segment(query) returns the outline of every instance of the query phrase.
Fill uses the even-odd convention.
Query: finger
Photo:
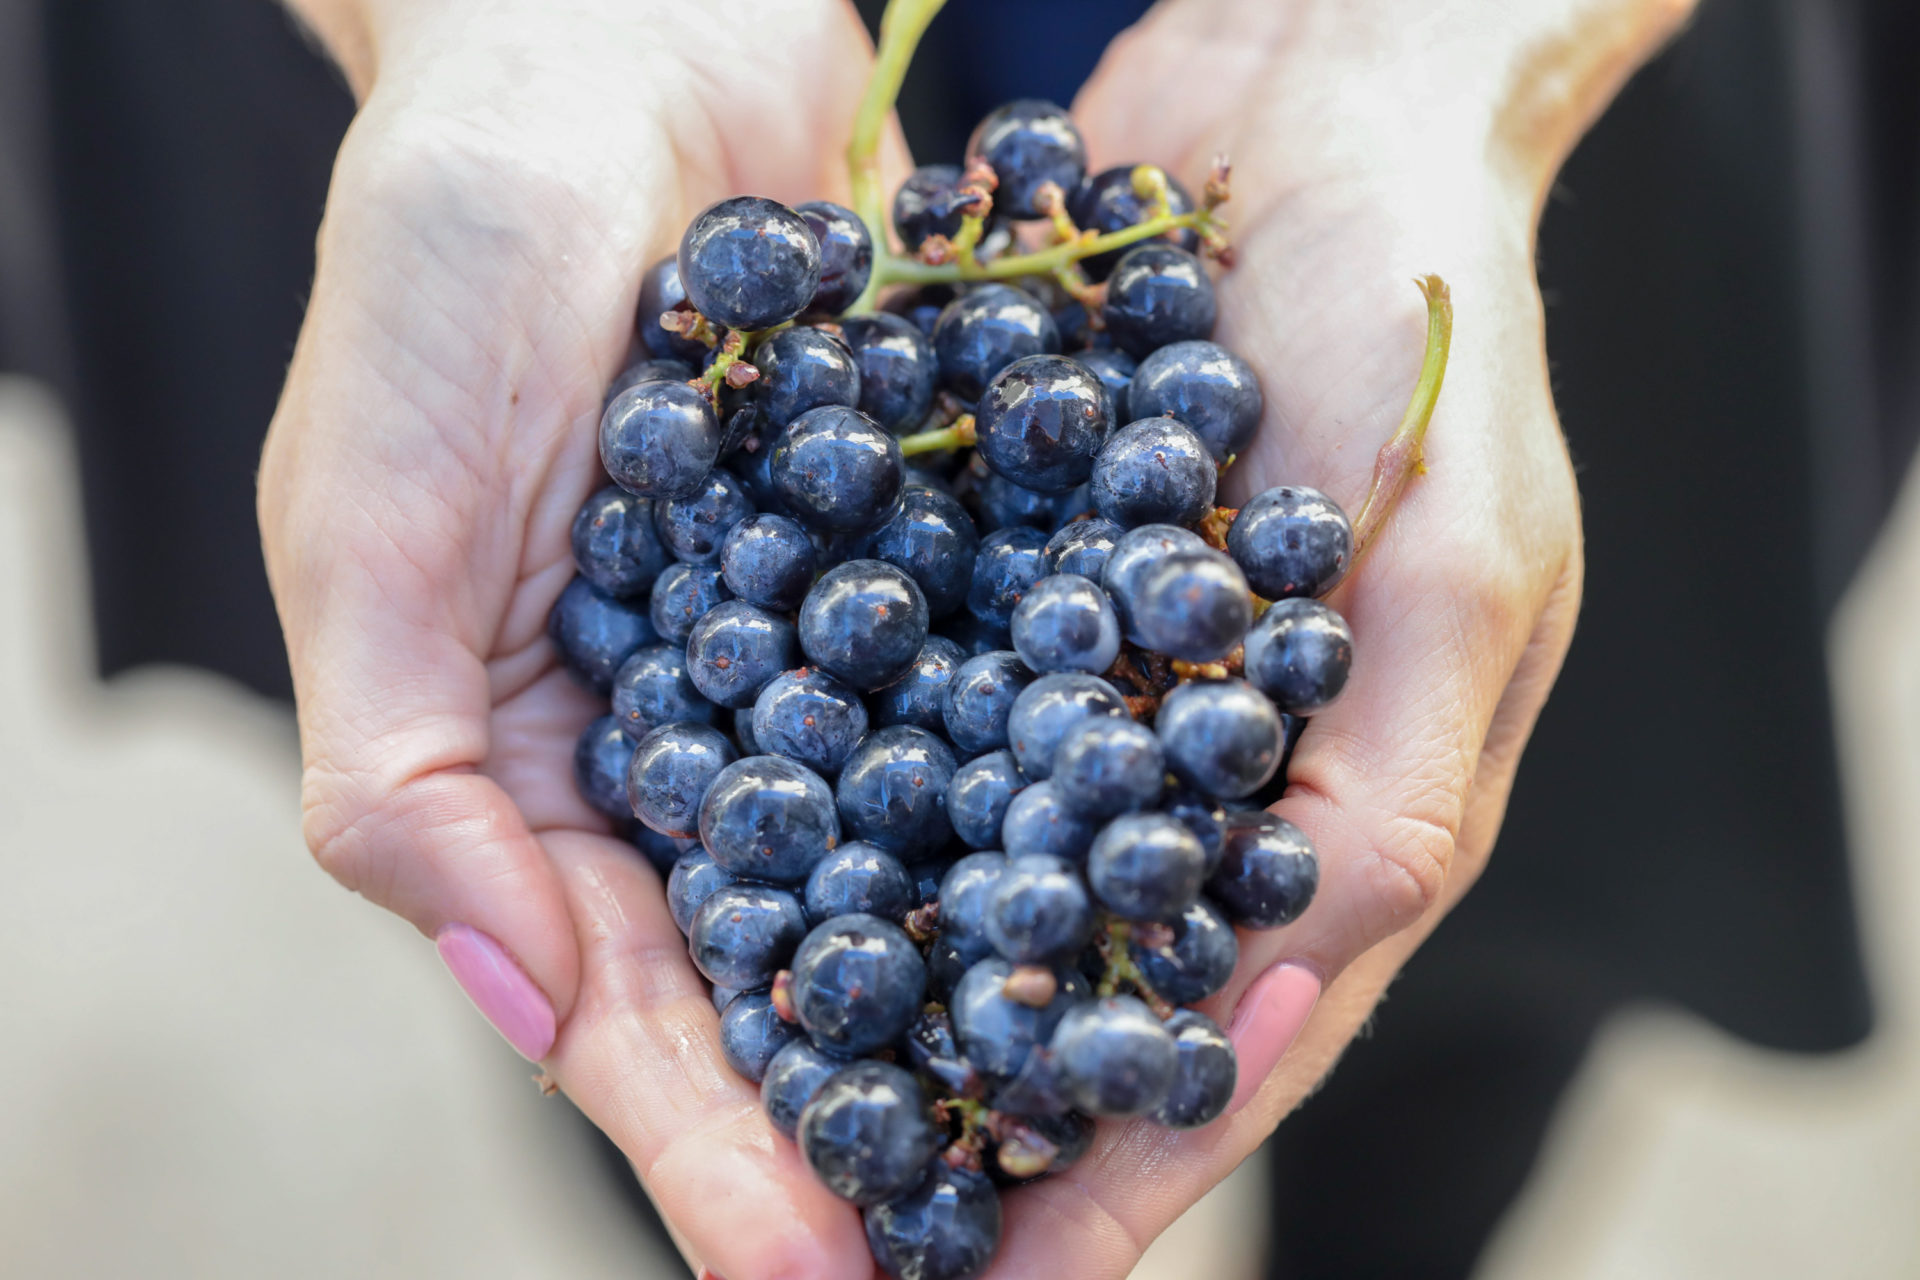
[[[775,1132],[760,1108],[757,1090],[727,1066],[718,1046],[718,1020],[649,867],[616,840],[561,831],[546,837],[576,919],[585,975],[578,1001],[550,1060],[550,1070],[576,1104],[620,1146],[695,1260],[720,1276],[836,1280],[870,1276],[872,1268],[858,1213],[826,1189],[806,1166],[795,1145]]]

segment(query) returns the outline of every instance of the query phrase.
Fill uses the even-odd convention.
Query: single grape
[[[1246,451],[1260,422],[1265,402],[1253,369],[1238,356],[1211,341],[1185,341],[1163,347],[1142,359],[1128,390],[1128,409],[1136,419],[1169,415],[1188,425],[1205,443],[1216,460],[1223,462]]]
[[[1124,634],[1132,634],[1131,601],[1142,581],[1174,551],[1204,549],[1206,545],[1199,536],[1188,530],[1171,525],[1149,524],[1127,531],[1116,540],[1102,570],[1100,581],[1112,600]]]
[[[1353,657],[1353,635],[1342,615],[1316,600],[1289,597],[1272,604],[1246,637],[1245,664],[1246,677],[1288,715],[1305,716],[1317,713],[1337,699],[1347,683]]]
[[[605,715],[590,723],[577,740],[573,760],[576,787],[580,795],[598,812],[617,819],[630,819],[633,813],[626,797],[625,781],[635,748],[635,740],[623,733],[618,717]]]
[[[1102,905],[1124,920],[1167,921],[1179,918],[1196,900],[1205,877],[1205,853],[1196,837],[1179,821],[1162,813],[1130,814],[1113,820],[1094,840],[1088,854],[1086,874],[1089,887]]]
[[[1108,597],[1094,581],[1069,574],[1056,574],[1039,580],[1016,607],[1009,630],[1016,650],[1031,669],[1044,673],[1071,671],[1098,673],[1109,669],[1119,655],[1121,638],[1118,621]]]
[[[1116,346],[1139,359],[1174,343],[1208,339],[1213,330],[1218,310],[1213,285],[1199,259],[1191,252],[1167,243],[1145,243],[1124,254],[1109,278],[1101,315]]]
[[[1257,592],[1268,599],[1325,596],[1343,579],[1353,553],[1353,530],[1344,511],[1321,491],[1303,486],[1281,486],[1262,491],[1241,508],[1228,531],[1227,548]]]
[[[959,766],[949,786],[947,798],[948,816],[958,837],[973,849],[997,847],[1006,810],[1015,795],[1028,784],[1011,751],[1000,750],[981,755]]]
[[[997,1249],[1003,1224],[999,1198],[989,1180],[981,1174],[934,1161],[920,1186],[906,1195],[866,1209],[864,1223],[871,1254],[885,1272],[896,1280],[971,1280],[985,1270]]]
[[[680,723],[658,727],[638,742],[627,778],[628,797],[634,815],[649,828],[676,836],[689,836],[697,833],[699,810],[710,786],[723,770],[737,758],[733,744],[716,729],[706,724]]]
[[[691,681],[708,700],[733,709],[752,705],[762,689],[781,672],[796,665],[799,659],[796,629],[786,618],[735,599],[714,607],[695,623],[687,639],[686,663]]]
[[[690,954],[698,970],[714,984],[744,990],[766,987],[788,962],[806,933],[804,912],[797,898],[788,890],[767,886],[738,883],[715,890],[697,910],[688,933]]]
[[[1095,913],[1086,886],[1075,867],[1064,859],[1044,853],[1011,857],[988,899],[985,921],[987,937],[1001,957],[1018,964],[1064,962],[1073,959],[1092,936]]]
[[[1213,508],[1219,469],[1203,441],[1183,423],[1169,417],[1135,420],[1112,436],[1096,459],[1089,488],[1095,510],[1105,519],[1125,528],[1154,523],[1184,526],[1193,524]]]
[[[1008,746],[1008,724],[1013,704],[1034,677],[1014,651],[991,650],[964,661],[949,684],[943,711],[943,721],[946,732],[961,756],[972,756]]]
[[[1269,701],[1244,680],[1182,683],[1163,699],[1155,724],[1173,774],[1206,794],[1226,801],[1254,794],[1278,770],[1282,733],[1280,715]]]
[[[874,844],[909,860],[935,853],[953,837],[946,811],[946,791],[956,768],[953,754],[941,737],[913,726],[893,726],[871,732],[847,759],[836,785],[839,816],[851,836]]]
[[[1069,195],[1068,212],[1078,228],[1101,235],[1125,229],[1147,220],[1149,213],[1146,201],[1134,190],[1132,179],[1134,165],[1121,165],[1088,177]],[[1106,279],[1128,250],[1123,248],[1084,258],[1079,263],[1090,279],[1097,282]],[[1166,213],[1177,216],[1193,211],[1191,195],[1176,179],[1167,174]],[[1181,228],[1164,238],[1192,252],[1199,249],[1199,235],[1190,228]]]
[[[742,196],[721,200],[695,216],[682,238],[677,257],[680,280],[693,307],[716,324],[748,331],[770,328],[798,315],[812,301],[822,278],[822,248],[804,218],[789,207],[762,197]]]
[[[650,600],[648,618],[659,637],[679,645],[686,645],[696,623],[708,612],[730,597],[718,567],[677,563],[669,566],[656,579]]]
[[[1124,531],[1116,524],[1097,516],[1068,522],[1051,536],[1044,549],[1044,558],[1048,572],[1054,574],[1077,574],[1098,583],[1117,540]]]
[[[988,902],[1007,866],[1007,858],[1000,852],[984,851],[969,854],[954,862],[943,879],[939,891],[941,937],[955,946],[962,959],[962,970],[992,954],[992,945],[987,936],[985,920]]]
[[[903,485],[903,460],[897,440],[860,411],[837,404],[808,411],[794,420],[774,442],[768,472],[792,514],[809,527],[827,533],[851,533],[875,527],[890,517]]]
[[[1229,814],[1219,801],[1189,787],[1181,786],[1172,791],[1161,806],[1163,811],[1183,822],[1200,841],[1207,856],[1207,868],[1209,876],[1215,870],[1222,855],[1222,841]]]
[[[1076,862],[1083,861],[1098,829],[1097,824],[1068,810],[1052,781],[1041,781],[1030,785],[1015,795],[1008,804],[1001,830],[1002,844],[1009,856],[1047,854]]]
[[[1086,175],[1086,148],[1068,113],[1056,104],[1038,99],[1017,99],[994,109],[979,123],[968,142],[966,155],[983,158],[993,169],[998,182],[994,192],[994,209],[1015,220],[1045,217],[1037,202],[1042,184],[1054,183],[1062,201],[1077,188]]]
[[[1091,508],[1091,500],[1085,485],[1062,493],[1044,493],[1021,486],[996,473],[985,471],[983,463],[979,468],[986,473],[974,479],[974,497],[982,527],[998,530],[1021,524],[1049,535]]]
[[[933,1125],[921,1088],[911,1073],[890,1063],[868,1060],[845,1067],[825,1081],[801,1115],[797,1134],[801,1152],[820,1180],[836,1194],[863,1207],[904,1196],[922,1181],[943,1141]]]
[[[874,727],[908,724],[934,732],[944,732],[945,695],[953,677],[964,660],[958,645],[942,637],[929,636],[909,669],[897,680],[873,692],[867,701]]]
[[[797,327],[780,331],[763,340],[754,351],[753,362],[761,374],[752,387],[756,400],[773,428],[784,428],[801,414],[823,406],[835,405],[851,408],[860,403],[860,375],[852,353],[841,338],[821,327]]]
[[[646,613],[634,604],[606,595],[582,577],[575,577],[561,593],[549,614],[549,633],[562,663],[577,679],[603,696],[608,694],[618,668],[639,648],[659,638]]]
[[[713,723],[717,710],[698,690],[687,672],[685,650],[668,642],[643,647],[626,660],[615,674],[611,695],[614,719],[630,740],[635,742],[657,728],[675,722]]]
[[[1114,425],[1112,401],[1101,381],[1081,362],[1063,355],[1039,354],[1020,358],[1002,368],[987,385],[978,405],[976,432],[980,458],[996,473],[1025,488],[1044,493],[1066,493],[1088,480],[1097,454]]]
[[[1309,907],[1318,885],[1318,859],[1304,832],[1286,820],[1262,811],[1232,814],[1223,838],[1223,858],[1207,885],[1207,893],[1234,923],[1253,929],[1273,929],[1290,923]]]
[[[1095,1116],[1123,1117],[1143,1114],[1159,1106],[1166,1098],[1178,1070],[1178,1052],[1171,1036],[1143,1003],[1132,997],[1116,996],[1077,1006],[1062,1018],[1050,1042],[1053,1064],[1064,1089],[1078,1108]]]
[[[1051,780],[1063,804],[1075,813],[1096,820],[1156,807],[1162,794],[1166,769],[1165,756],[1157,735],[1143,725],[1119,718],[1097,717],[1080,722],[1062,734],[1052,759]]]
[[[715,1013],[722,1014],[739,998],[750,993],[739,989],[713,984],[710,988],[710,1001]]]
[[[956,164],[921,165],[908,176],[896,193],[892,208],[893,224],[909,255],[918,250],[929,237],[936,235],[951,239],[959,232],[968,209],[968,200],[958,195],[965,178],[963,172]],[[989,241],[1006,239],[1002,217],[990,215],[982,236],[983,250]],[[977,249],[978,256],[986,257],[992,254]]]
[[[760,754],[733,762],[715,778],[700,807],[698,825],[702,842],[716,860],[737,876],[779,884],[803,883],[814,866],[839,842],[840,826],[828,784],[803,764],[777,756]]]
[[[1010,714],[1008,726],[1009,743],[1025,775],[1037,781],[1051,776],[1054,752],[1067,731],[1089,719],[1104,717],[1123,720],[1131,718],[1124,699],[1112,685],[1099,677],[1079,672],[1064,672],[1042,676],[1021,692]]]
[[[873,257],[872,237],[858,214],[843,206],[828,201],[813,201],[796,206],[795,210],[813,233],[821,252],[821,268],[819,284],[806,310],[836,316],[853,303],[865,289],[870,276]]]
[[[671,558],[654,530],[652,500],[629,494],[617,486],[608,486],[588,498],[575,517],[571,530],[571,545],[575,563],[582,577],[604,593],[623,598],[645,595]]]
[[[1224,915],[1204,896],[1195,899],[1171,925],[1172,940],[1151,949],[1142,945],[1137,936],[1129,943],[1130,956],[1156,994],[1171,1004],[1195,1004],[1225,987],[1238,961],[1237,937]]]
[[[773,1127],[789,1139],[794,1138],[804,1109],[827,1080],[846,1065],[844,1061],[821,1052],[806,1037],[796,1037],[778,1051],[770,1061],[761,1082],[762,1105]]]
[[[804,902],[809,919],[816,925],[833,918],[858,914],[872,915],[898,924],[917,903],[916,887],[912,875],[896,856],[866,842],[854,840],[842,843],[818,863],[809,874],[804,891]]]
[[[918,859],[907,865],[907,871],[914,885],[916,907],[929,905],[937,901],[941,882],[957,860],[942,853]]]
[[[859,559],[840,564],[821,577],[806,598],[799,615],[799,643],[809,660],[857,689],[872,692],[898,679],[913,665],[928,637],[929,621],[925,598],[910,575],[880,560]]]
[[[799,1023],[822,1049],[846,1057],[866,1055],[889,1045],[904,1034],[920,1010],[926,987],[925,967],[919,949],[896,924],[871,914],[850,914],[827,919],[810,931],[796,952],[792,967],[792,1001]]]
[[[621,393],[606,408],[599,427],[599,451],[603,467],[618,486],[643,498],[669,498],[697,492],[719,456],[723,439],[721,427],[704,392],[685,382],[651,381],[640,384]]]
[[[983,538],[974,562],[967,600],[968,609],[983,620],[998,626],[1009,626],[1014,610],[1025,593],[1045,575],[1044,549],[1048,535],[1038,530],[1024,527],[1002,528]]]
[[[724,469],[709,472],[700,488],[689,495],[662,500],[655,504],[655,523],[660,540],[680,562],[709,565],[719,562],[723,540],[734,526],[754,514],[752,502],[741,482]]]
[[[783,613],[798,609],[815,577],[817,554],[803,526],[786,515],[758,514],[741,521],[728,532],[721,549],[720,564],[724,584],[737,597],[766,610]]]
[[[676,257],[668,256],[657,261],[642,275],[636,310],[636,330],[644,348],[656,359],[686,362],[689,366],[685,378],[693,377],[693,367],[704,359],[709,349],[702,343],[663,328],[659,322],[664,312],[676,310],[692,310],[681,285]]]
[[[940,634],[956,643],[967,657],[977,657],[996,652],[1011,652],[1010,627],[979,618],[969,611],[962,611],[943,620],[940,626]]]
[[[682,856],[668,876],[666,891],[667,902],[676,925],[683,934],[690,930],[694,915],[712,893],[736,882],[736,877],[719,864],[702,848],[696,847]]]
[[[762,1081],[774,1056],[802,1033],[798,1027],[780,1017],[769,995],[762,993],[745,993],[729,1002],[720,1018],[720,1045],[724,1058],[737,1074],[756,1084]]]
[[[993,1081],[1008,1081],[1022,1072],[1033,1049],[1047,1043],[1068,1011],[1087,998],[1087,985],[1070,970],[1056,970],[1059,983],[1054,997],[1040,1008],[1011,998],[1006,989],[1015,967],[1004,959],[992,956],[969,967],[954,988],[950,1008],[954,1030],[968,1061],[984,1076]]]
[[[754,703],[753,736],[763,752],[792,759],[830,779],[866,732],[869,713],[857,692],[819,668],[803,667],[777,675],[762,687]]]
[[[904,488],[895,511],[866,538],[862,553],[868,558],[884,561],[906,572],[921,589],[931,620],[946,617],[966,602],[980,540],[975,524],[957,498],[948,493],[910,483]]]
[[[975,1092],[979,1076],[966,1061],[959,1048],[949,1015],[942,1009],[938,1011],[924,1011],[916,1017],[903,1038],[906,1059],[915,1071],[934,1080],[945,1090],[959,1096],[968,1096]]]
[[[626,837],[664,879],[670,875],[681,859],[690,851],[699,848],[696,838],[670,836],[655,831],[632,818],[629,809],[623,826]]]
[[[945,306],[932,334],[932,342],[946,384],[965,404],[974,404],[998,372],[1022,357],[1059,351],[1059,335],[1049,311],[1033,296],[1014,286],[988,283]]]
[[[845,318],[840,322],[844,339],[852,353],[859,377],[859,409],[892,434],[901,435],[918,428],[931,411],[939,371],[937,358],[927,335],[913,321],[901,316],[883,312]]]
[[[1234,1094],[1237,1081],[1237,1058],[1231,1042],[1217,1024],[1196,1010],[1177,1010],[1162,1026],[1173,1037],[1177,1052],[1177,1067],[1166,1097],[1152,1115],[1156,1122],[1172,1129],[1190,1129],[1206,1125],[1223,1114]]]
[[[1107,391],[1114,406],[1114,422],[1118,424],[1132,421],[1126,392],[1137,369],[1137,361],[1125,352],[1117,349],[1108,348],[1077,352],[1073,358],[1093,373]]]
[[[750,755],[767,754],[759,750],[757,740],[753,735],[751,721],[751,707],[732,711],[733,738],[740,748],[743,756]]]
[[[758,511],[762,513],[794,518],[794,514],[770,471],[774,441],[756,436],[745,441],[739,454],[734,457],[732,464]],[[759,414],[758,406],[749,406],[740,412]]]
[[[1245,577],[1229,557],[1208,547],[1175,551],[1142,575],[1127,604],[1128,638],[1147,650],[1198,663],[1220,661],[1242,643],[1252,622],[1252,599]]]

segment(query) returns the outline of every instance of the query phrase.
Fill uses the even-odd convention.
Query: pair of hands
[[[300,703],[306,836],[336,878],[432,934],[474,1000],[629,1156],[691,1260],[732,1280],[869,1275],[858,1215],[820,1186],[720,1057],[714,1014],[651,869],[573,794],[571,743],[597,708],[558,668],[543,631],[547,610],[572,573],[567,532],[574,510],[600,479],[594,434],[603,387],[626,353],[639,272],[673,245],[689,214],[727,194],[846,199],[842,151],[872,50],[845,0],[291,0],[341,63],[362,103],[333,175],[311,305],[262,461],[259,512]],[[1339,600],[1360,641],[1349,693],[1306,731],[1280,811],[1309,833],[1323,858],[1320,900],[1294,927],[1244,937],[1240,973],[1208,1007],[1236,1039],[1244,1082],[1228,1117],[1192,1134],[1114,1125],[1074,1170],[1012,1194],[995,1276],[1124,1276],[1151,1239],[1257,1146],[1328,1068],[1405,958],[1479,873],[1499,824],[1516,762],[1571,637],[1582,575],[1577,493],[1551,402],[1531,252],[1540,204],[1564,154],[1633,68],[1685,18],[1687,0],[1165,0],[1115,44],[1074,106],[1096,166],[1150,159],[1191,180],[1222,150],[1234,158],[1236,268],[1221,280],[1219,336],[1261,370],[1269,407],[1259,442],[1229,476],[1227,502],[1281,481],[1313,483],[1354,511],[1417,374],[1425,317],[1410,277],[1437,270],[1452,284],[1458,315],[1450,374],[1428,440],[1429,467]],[[909,162],[897,139],[888,147],[889,191]]]

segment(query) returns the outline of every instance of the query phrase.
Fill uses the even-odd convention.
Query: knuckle
[[[1444,817],[1431,812],[1402,812],[1383,823],[1370,869],[1369,886],[1378,916],[1373,935],[1383,937],[1398,933],[1426,916],[1442,902],[1453,872],[1457,848],[1457,805]]]
[[[377,902],[383,900],[375,872],[369,829],[380,812],[379,802],[358,782],[325,764],[311,763],[304,770],[302,788],[302,833],[311,854],[320,867],[345,888]]]

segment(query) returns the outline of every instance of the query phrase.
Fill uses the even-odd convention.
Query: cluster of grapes
[[[600,456],[613,484],[588,498],[572,529],[579,574],[552,610],[551,633],[567,666],[612,701],[574,756],[579,789],[665,873],[670,907],[715,995],[723,1051],[828,1187],[864,1209],[872,1252],[892,1276],[952,1280],[984,1269],[1000,1238],[997,1189],[1065,1168],[1090,1147],[1094,1117],[1146,1116],[1181,1129],[1216,1119],[1235,1092],[1236,1058],[1220,1026],[1190,1006],[1221,990],[1238,960],[1235,927],[1274,929],[1306,909],[1319,878],[1310,842],[1263,807],[1284,784],[1284,759],[1302,721],[1341,693],[1352,657],[1351,631],[1319,598],[1340,581],[1354,553],[1353,528],[1335,503],[1308,487],[1269,488],[1236,512],[1215,506],[1217,478],[1256,430],[1263,398],[1252,368],[1210,339],[1216,303],[1199,250],[1219,255],[1220,173],[1202,204],[1150,165],[1087,175],[1082,140],[1059,106],[1020,100],[993,112],[973,135],[967,167],[923,166],[897,192],[892,227],[919,266],[963,263],[962,283],[919,286],[870,311],[876,245],[861,217],[835,204],[728,198],[695,217],[676,255],[646,273],[637,326],[646,357],[616,380],[599,429]],[[1044,255],[1050,273],[1005,284],[1021,221],[1044,221],[1069,250],[1156,219],[1179,224],[1122,252]]]

